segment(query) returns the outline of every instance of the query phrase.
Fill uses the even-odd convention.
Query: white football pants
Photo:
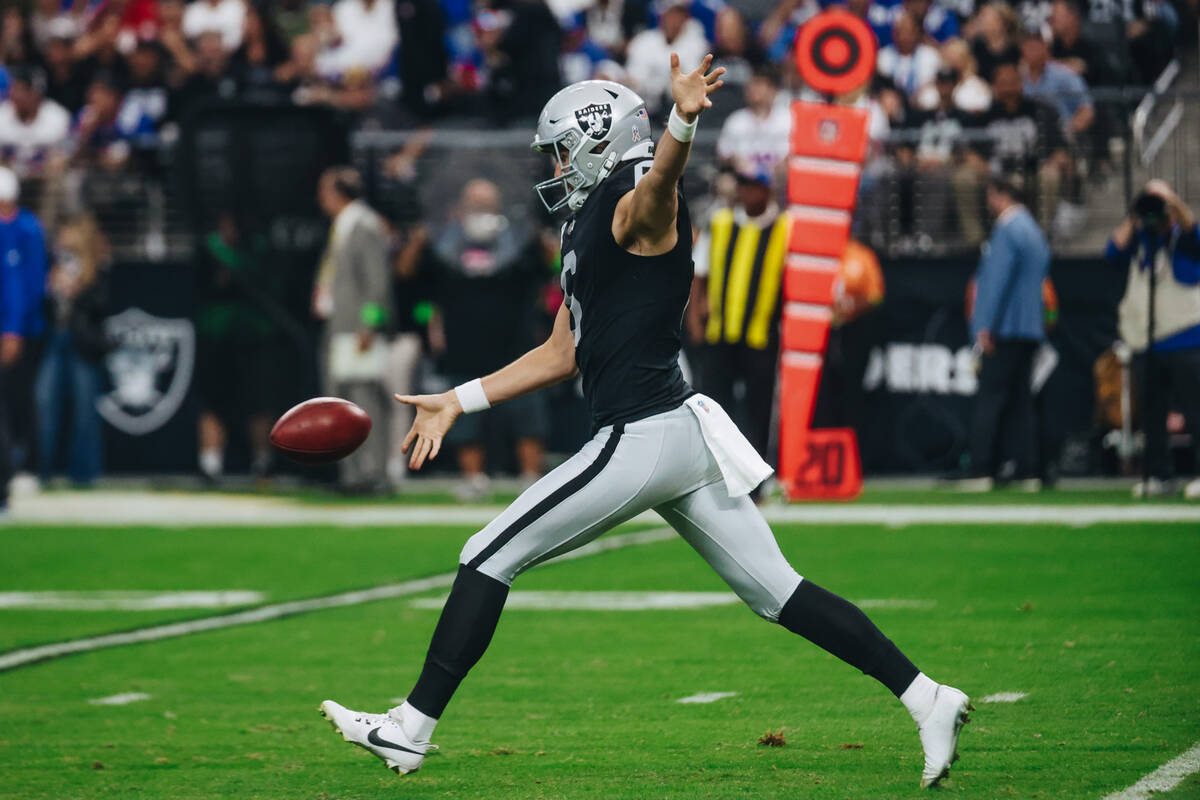
[[[610,529],[653,507],[716,571],[757,614],[773,622],[802,579],[785,559],[766,521],[748,496],[730,497],[717,464],[707,446],[694,413],[686,405],[634,422],[603,427],[579,452],[533,485],[486,527],[468,540],[459,561],[507,585],[529,567],[588,543]]]

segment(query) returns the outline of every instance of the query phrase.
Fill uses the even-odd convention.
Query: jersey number
[[[581,336],[582,308],[574,293],[574,287],[577,262],[576,256],[573,250],[564,254],[562,262],[561,287],[564,293],[564,301],[567,306],[575,345],[578,346]]]

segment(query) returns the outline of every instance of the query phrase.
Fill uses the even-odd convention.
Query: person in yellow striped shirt
[[[728,409],[735,408],[735,385],[744,384],[745,426],[750,441],[764,458],[770,459],[767,453],[779,348],[779,325],[782,308],[781,294],[789,225],[786,212],[781,212],[774,198],[770,171],[764,168],[743,166],[739,169],[735,207],[715,211],[693,249],[696,280],[692,295],[692,329],[701,339],[694,386]]]

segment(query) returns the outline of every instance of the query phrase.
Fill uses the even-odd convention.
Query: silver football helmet
[[[653,155],[653,144],[649,122],[644,102],[634,91],[620,84],[604,80],[588,80],[575,83],[557,92],[545,105],[539,117],[532,150],[554,154],[559,166],[559,176],[536,184],[534,189],[548,210],[554,212],[568,206],[573,210],[581,208],[591,190],[623,160]]]

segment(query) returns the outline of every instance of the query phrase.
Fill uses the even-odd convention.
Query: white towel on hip
[[[706,444],[720,468],[730,497],[736,497],[747,494],[773,473],[773,468],[766,463],[733,422],[721,406],[709,397],[696,393],[685,402],[697,418]]]

